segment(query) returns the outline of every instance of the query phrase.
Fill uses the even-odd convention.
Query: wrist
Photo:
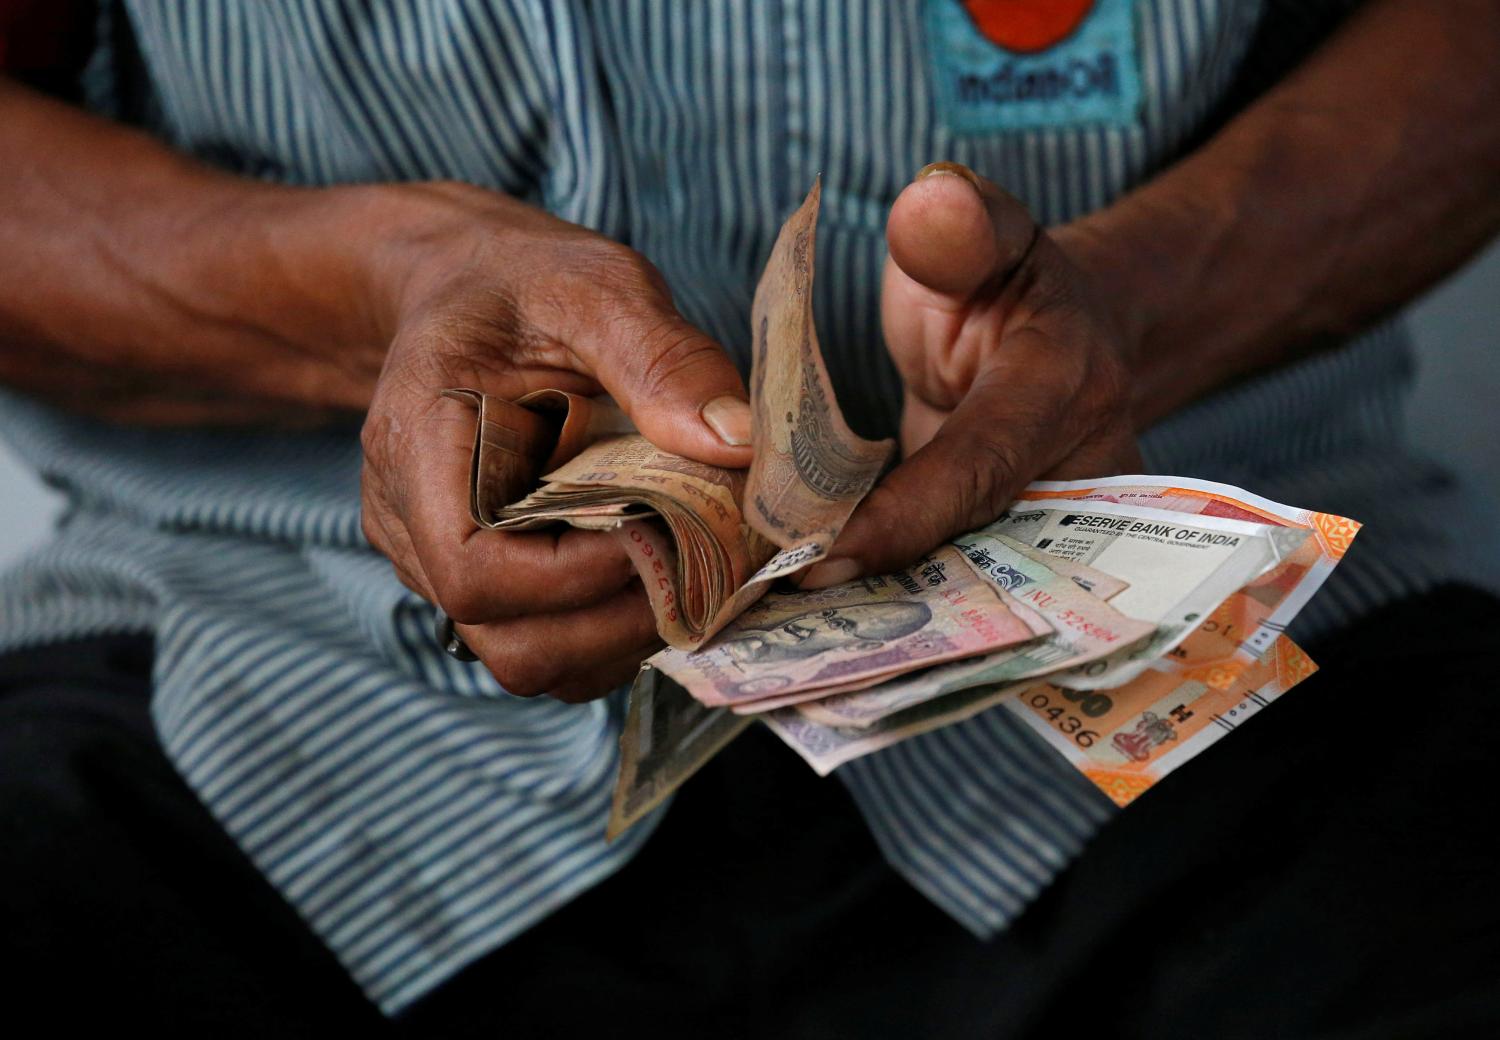
[[[459,182],[429,181],[355,186],[336,189],[343,212],[339,219],[358,227],[358,239],[350,250],[358,265],[361,291],[369,301],[364,319],[388,340],[414,315],[428,306],[444,285],[469,268],[508,231],[521,229],[540,212],[500,193]]]
[[[381,223],[366,187],[343,187],[312,189],[256,184],[247,190],[241,187],[208,217],[209,234],[231,244],[228,254],[207,266],[207,275],[228,282],[231,305],[286,354],[301,355],[325,382],[336,406],[363,408],[378,376],[394,327],[393,306],[381,268],[384,241]]]
[[[1209,305],[1203,277],[1213,266],[1213,255],[1219,241],[1217,215],[1196,205],[1166,206],[1140,192],[1053,231],[1054,237],[1083,274],[1115,321],[1132,384],[1132,408],[1137,428],[1144,428],[1229,376],[1219,370],[1215,345],[1197,334],[1204,327],[1202,309]]]
[[[1131,372],[1136,373],[1141,365],[1143,349],[1154,321],[1154,293],[1149,290],[1150,280],[1143,278],[1131,256],[1132,250],[1118,235],[1103,227],[1093,215],[1049,230],[1050,234],[1064,254],[1083,276],[1084,283],[1109,316],[1122,356]]]
[[[194,297],[206,301],[207,315],[260,340],[291,372],[285,381],[289,396],[318,406],[360,410],[367,407],[395,332],[431,292],[433,284],[464,262],[458,251],[477,218],[468,186],[419,183],[300,188],[221,177],[205,188],[182,221],[187,248],[173,251],[177,284],[191,286]]]

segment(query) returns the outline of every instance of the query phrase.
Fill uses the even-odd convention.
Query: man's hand
[[[610,535],[587,532],[505,534],[477,527],[466,511],[469,460],[475,428],[473,411],[437,395],[448,387],[471,387],[509,400],[542,387],[611,395],[654,445],[711,464],[741,467],[750,461],[750,415],[741,379],[726,354],[676,312],[658,273],[636,252],[505,197],[458,184],[423,187],[431,207],[414,263],[399,266],[399,324],[365,424],[365,534],[395,564],[402,581],[452,616],[461,637],[511,693],[586,700],[629,678],[657,641],[650,608],[624,552]]]
[[[425,193],[421,240],[403,260],[398,249],[386,261],[397,276],[389,291],[399,310],[396,333],[364,427],[363,505],[365,533],[392,562],[404,583],[449,614],[463,639],[511,693],[581,700],[600,695],[631,676],[657,643],[653,614],[624,551],[610,535],[582,531],[512,534],[480,529],[466,509],[473,411],[438,394],[447,387],[468,387],[508,399],[548,386],[585,394],[610,393],[654,445],[722,467],[748,465],[750,415],[741,378],[722,349],[679,316],[659,275],[645,259],[627,248],[505,197],[457,184],[392,190]]]
[[[883,284],[883,323],[888,346],[906,388],[901,437],[905,460],[860,504],[826,561],[809,570],[801,585],[817,587],[902,567],[946,539],[994,519],[1032,479],[1095,476],[1131,470],[1139,460],[1128,413],[1127,336],[1123,324],[1099,298],[1053,237],[1039,227],[1018,201],[964,167],[942,162],[924,169],[894,203],[886,231],[890,253]]]
[[[461,385],[509,399],[545,386],[613,395],[651,441],[670,451],[727,467],[749,464],[749,411],[741,378],[720,348],[678,315],[657,272],[633,251],[495,192],[458,184],[351,185],[312,190],[234,177],[188,159],[144,135],[42,97],[0,79],[0,238],[0,381],[64,405],[120,421],[157,424],[312,423],[366,412],[363,504],[366,533],[408,584],[459,622],[462,636],[511,692],[580,698],[602,692],[630,674],[655,641],[651,613],[623,553],[603,534],[503,534],[477,529],[466,512],[473,413],[438,394]]]

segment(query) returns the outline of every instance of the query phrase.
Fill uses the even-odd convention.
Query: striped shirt
[[[829,368],[852,424],[869,435],[891,432],[900,406],[899,384],[880,346],[878,291],[886,210],[915,170],[936,157],[964,162],[1003,184],[1050,224],[1099,208],[1183,153],[1327,31],[1346,3],[1296,4],[1256,0],[1100,0],[1058,56],[1115,26],[1115,64],[997,65],[991,78],[943,80],[945,62],[964,60],[957,0],[725,0],[719,3],[559,0],[129,0],[104,4],[90,88],[98,109],[146,125],[185,151],[247,175],[304,184],[456,178],[509,193],[635,246],[662,269],[683,312],[746,363],[751,292],[779,225],[820,171],[825,178],[815,308]],[[603,838],[621,718],[621,695],[578,707],[508,696],[482,668],[446,658],[431,640],[433,609],[405,590],[360,535],[356,430],[289,433],[115,430],[8,396],[0,400],[5,435],[70,504],[57,535],[0,581],[0,649],[107,632],[140,631],[156,636],[152,713],[169,756],[215,816],[380,1006],[392,1013],[620,867],[648,839],[657,815],[611,846]],[[1472,499],[1449,475],[1407,452],[1400,427],[1411,354],[1394,324],[1340,348],[1231,388],[1169,419],[1143,437],[1148,470],[1224,480],[1278,499],[1365,520],[1359,544],[1293,631],[1311,638],[1448,578],[1499,582],[1473,543]],[[1113,813],[1105,798],[999,709],[851,763],[840,771],[891,865],[977,935],[991,935],[1020,913]],[[1062,94],[1101,85],[1116,108],[1086,111]],[[1026,113],[982,100],[983,91],[1050,102]]]

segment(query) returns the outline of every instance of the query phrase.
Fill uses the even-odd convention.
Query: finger
[[[643,588],[637,582],[606,600],[575,611],[521,617],[502,622],[480,625],[455,625],[455,629],[472,651],[482,660],[506,690],[518,696],[533,696],[583,680],[595,669],[653,645],[657,637],[654,620]]]
[[[917,285],[961,303],[1016,270],[1038,231],[1037,224],[1021,202],[969,169],[957,163],[934,163],[923,169],[894,202],[887,224],[888,254],[900,272]]]
[[[904,402],[900,424],[900,441],[903,457],[909,457],[931,441],[951,413],[949,410],[937,408],[914,394],[907,394]]]
[[[571,350],[617,401],[648,440],[664,450],[716,465],[741,467],[749,465],[751,419],[747,393],[739,372],[721,346],[683,318],[675,308],[659,276],[644,259],[632,254],[638,266],[624,285],[609,287],[586,320],[574,323],[568,341]]]
[[[445,398],[435,398],[421,416],[409,423],[396,471],[407,477],[400,488],[391,487],[417,563],[407,569],[424,573],[437,603],[453,620],[474,625],[522,614],[572,609],[598,602],[624,588],[635,571],[623,549],[609,533],[580,531],[508,533],[479,528],[468,509],[474,413],[468,406]]]
[[[1071,400],[1034,374],[1044,370],[1053,349],[1049,338],[1024,329],[1009,339],[1003,360],[981,371],[972,389],[928,443],[890,473],[856,509],[832,549],[828,559],[809,569],[799,582],[803,588],[814,588],[901,568],[953,536],[989,522],[1005,508],[1028,480],[1058,463],[1072,452],[1082,438],[1069,433],[1075,426],[1066,413]]]
[[[389,560],[403,585],[415,592],[430,603],[436,603],[436,596],[431,583],[422,569],[409,535],[400,519],[388,506],[388,494],[381,480],[379,470],[366,460],[361,472],[361,513],[362,533],[373,548]]]
[[[390,561],[401,583],[430,603],[437,603],[437,598],[433,586],[423,570],[403,526],[398,519],[387,515],[370,519],[371,514],[367,509],[365,529],[366,536],[374,548]]]
[[[944,410],[954,407],[972,382],[980,366],[998,349],[1018,286],[1026,282],[1021,273],[1041,242],[1040,230],[1022,205],[997,187],[955,164],[936,164],[947,169],[928,168],[896,199],[886,228],[890,255],[885,267],[882,289],[882,321],[888,349],[910,393]]]
[[[660,640],[655,640],[642,647],[637,648],[609,663],[601,666],[590,676],[565,682],[549,692],[549,696],[567,703],[581,703],[597,699],[630,682],[634,679],[644,661],[664,645]]]

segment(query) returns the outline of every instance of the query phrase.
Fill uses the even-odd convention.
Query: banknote
[[[844,702],[879,704],[884,693],[977,665],[1015,662],[1059,635],[1054,614],[1051,635],[1005,651],[884,678],[856,692],[820,686],[821,699],[776,708],[758,717],[822,776],[842,764],[1000,706],[1016,714],[1122,806],[1314,671],[1316,666],[1280,631],[1338,562],[1359,527],[1351,520],[1278,505],[1236,489],[1180,478],[1124,477],[1104,481],[1033,485],[1002,520],[956,540],[968,564],[998,583],[1029,563],[1054,571],[1049,587],[1066,590],[1063,571],[1082,590],[1091,584],[1123,618],[1175,627],[1169,642],[1154,631],[1141,642],[1167,646],[1157,657],[1107,654],[1086,664],[1117,667],[1108,686],[1067,685],[1057,670],[1027,678],[985,681],[970,673],[962,686],[868,715],[836,710]],[[1226,596],[1222,590],[1236,578],[1245,579]]]
[[[1314,666],[1281,633],[1345,554],[1360,525],[1345,518],[1281,505],[1232,487],[1184,478],[1140,476],[1032,484],[1005,515],[904,571],[815,592],[769,592],[774,582],[821,560],[893,454],[893,442],[863,440],[843,421],[819,347],[811,306],[820,184],[781,229],[755,294],[751,332],[752,465],[747,472],[707,466],[655,449],[611,401],[545,389],[511,401],[460,388],[445,393],[475,409],[468,509],[480,526],[517,533],[563,524],[612,534],[624,547],[644,583],[666,649],[643,668],[632,691],[609,834],[642,818],[758,714],[818,772],[999,705],[1017,714],[1122,805],[1310,672]]]
[[[1148,670],[1123,686],[1105,691],[1072,691],[1045,683],[1034,684],[1002,700],[1005,708],[1019,717],[1119,805],[1125,806],[1163,777],[1197,755],[1317,670],[1314,662],[1288,638],[1280,635],[1262,655],[1221,689],[1174,671]]]
[[[790,705],[816,706],[838,696],[898,682],[902,676],[923,673],[943,666],[930,664],[925,660],[903,660],[893,667],[869,671],[855,671],[852,678],[840,678],[832,682],[793,689],[787,692],[733,705],[732,710],[739,714],[759,714]],[[1005,607],[1032,635],[1008,650],[1001,650],[996,653],[1021,652],[1051,635],[1051,627],[1039,612],[1018,600],[1002,588],[995,588],[995,593]],[[982,653],[981,657],[995,655]]]
[[[1034,559],[1021,545],[1004,536],[979,532],[954,540],[970,567],[1040,614],[1053,628],[1049,634],[1026,645],[983,656],[961,660],[896,678],[869,689],[822,698],[798,708],[807,719],[827,725],[865,727],[912,706],[963,689],[1017,681],[1097,660],[1140,643],[1154,632],[1155,624],[1128,617],[1042,562],[1059,558]]]
[[[1349,518],[1281,504],[1232,486],[1193,478],[1135,475],[1067,482],[1036,482],[1026,488],[1019,497],[1032,502],[1070,501],[1134,504],[1198,516],[1219,516],[1276,527],[1292,527],[1309,533],[1305,541],[1277,565],[1238,589],[1203,620],[1192,644],[1171,649],[1165,657],[1180,671],[1192,673],[1212,685],[1228,685],[1238,671],[1254,663],[1274,643],[1350,549],[1362,525]]]
[[[1129,582],[1128,587],[1111,598],[1109,604],[1124,615],[1156,625],[1149,640],[1055,674],[1056,684],[1076,689],[1096,689],[1119,685],[1143,671],[1150,661],[1172,651],[1223,602],[1248,583],[1274,569],[1297,551],[1309,537],[1306,529],[1276,526],[1209,514],[1186,515],[1135,503],[1053,499],[1020,502],[978,533],[1004,536],[1052,556],[1083,563]]]
[[[672,647],[697,648],[754,602],[775,580],[821,560],[853,509],[873,485],[894,452],[894,441],[866,441],[849,429],[839,409],[813,327],[811,298],[820,184],[816,185],[782,229],[757,287],[751,316],[754,351],[751,384],[753,462],[748,472],[712,467],[659,450],[646,441],[612,402],[546,389],[509,402],[468,389],[446,393],[475,407],[477,422],[470,474],[470,513],[482,527],[520,532],[561,524],[615,533],[646,584],[660,636]]]
[[[704,464],[659,450],[637,433],[599,439],[546,477],[549,484],[498,512],[495,527],[534,526],[539,515],[549,518],[559,501],[583,512],[579,526],[588,527],[601,515],[607,517],[644,580],[652,578],[652,591],[661,588],[665,603],[652,598],[661,635],[673,645],[692,645],[712,628],[725,603],[777,552],[777,548],[744,523],[738,508],[745,484],[745,473]],[[648,525],[647,516],[661,529],[663,545],[648,562],[638,558],[638,553],[651,551],[642,528]]]
[[[471,406],[476,411],[469,483],[471,517],[482,526],[492,526],[501,509],[531,492],[541,474],[564,463],[596,440],[614,434],[634,432],[634,425],[609,398],[590,398],[558,390],[542,389],[510,401],[468,389],[456,388],[443,391],[443,396]]]
[[[1058,556],[1053,556],[1029,546],[1006,539],[1014,550],[1034,561],[1043,564],[1056,573],[1071,580],[1077,585],[1097,598],[1108,601],[1128,587],[1128,582],[1077,561]]]
[[[612,839],[647,814],[752,722],[724,710],[704,707],[658,670],[648,665],[642,668],[632,687],[626,721],[620,740],[620,764],[605,836]]]
[[[669,647],[650,658],[648,662],[680,683],[697,699],[710,706],[742,706],[759,701],[781,702],[827,695],[828,689],[866,680],[874,681],[940,662],[987,653],[1051,634],[1051,627],[1033,610],[1012,610],[1001,589],[972,570],[957,549],[947,545],[909,570],[821,589],[769,594],[725,628],[710,646],[689,653]]]
[[[820,350],[813,319],[813,282],[816,224],[821,195],[820,179],[796,213],[783,226],[758,286],[752,308],[753,360],[751,381],[754,457],[749,472],[745,508],[748,523],[781,549],[804,544],[827,548],[892,456],[894,441],[867,441],[855,434],[842,418]]]
[[[822,777],[846,763],[1001,706],[1019,715],[1114,801],[1123,806],[1173,769],[1191,759],[1314,671],[1317,666],[1288,638],[1280,636],[1266,655],[1222,690],[1172,672],[1149,670],[1117,689],[1102,691],[1070,690],[1040,681],[976,686],[919,704],[863,727],[827,725],[810,718],[796,706],[759,716],[773,732]]]
[[[798,706],[780,708],[757,717],[822,777],[847,762],[884,749],[921,734],[963,721],[994,706],[1001,698],[1014,695],[1024,684],[1003,682],[968,688],[914,705],[901,712],[881,718],[867,726],[847,726],[827,725],[810,719]]]

